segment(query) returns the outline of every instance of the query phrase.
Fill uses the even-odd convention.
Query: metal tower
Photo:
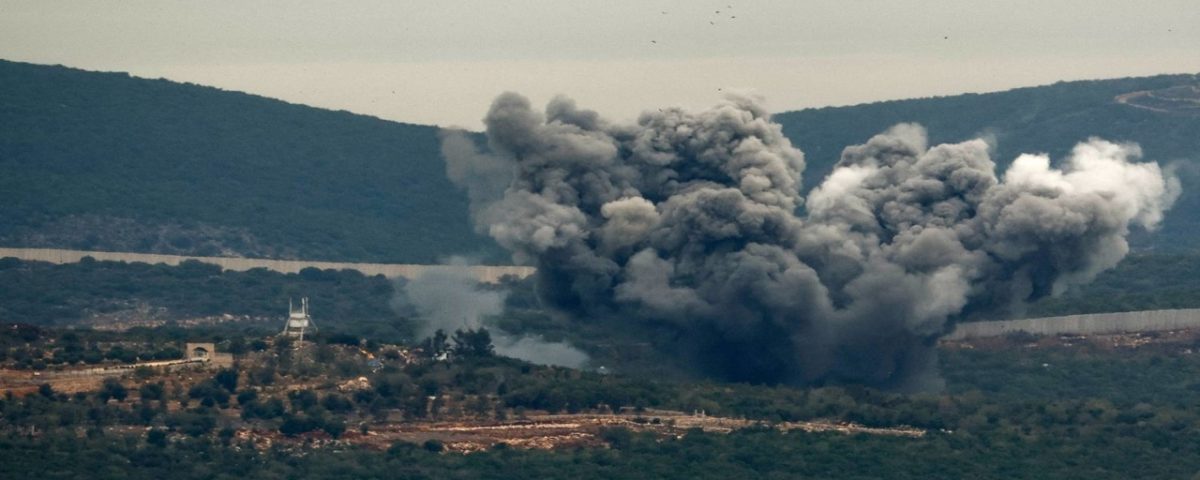
[[[283,336],[297,339],[298,343],[303,341],[305,331],[309,329],[315,330],[316,326],[309,314],[308,303],[308,298],[303,296],[299,310],[294,307],[292,302],[289,298],[289,315],[282,333]]]

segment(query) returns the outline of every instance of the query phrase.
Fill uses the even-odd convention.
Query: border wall
[[[1065,334],[1084,335],[1130,332],[1161,331],[1200,328],[1200,309],[1178,309],[1089,314],[1002,321],[971,322],[958,324],[953,332],[942,339],[952,341],[1001,336],[1011,333],[1020,332],[1038,335],[1061,335]]]
[[[0,258],[13,257],[23,260],[40,261],[58,264],[75,263],[88,256],[97,260],[155,264],[178,265],[183,261],[192,260],[218,265],[224,270],[241,271],[262,268],[283,273],[296,273],[305,268],[344,270],[355,270],[369,276],[382,275],[392,278],[415,278],[428,271],[466,271],[481,282],[498,283],[504,276],[529,277],[536,270],[532,267],[510,266],[470,266],[358,263],[297,260],[281,260],[246,258],[187,256],[156,254],[28,248],[10,248],[0,247]]]

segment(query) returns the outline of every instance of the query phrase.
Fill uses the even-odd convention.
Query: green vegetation
[[[1188,478],[1200,471],[1200,381],[1200,360],[1186,341],[1120,349],[1091,345],[1022,349],[1014,344],[1007,351],[949,350],[942,353],[948,388],[943,394],[897,395],[859,387],[791,388],[643,380],[530,365],[497,357],[459,356],[453,361],[387,367],[371,376],[370,388],[349,394],[301,389],[267,399],[251,388],[261,384],[256,373],[220,371],[183,393],[148,382],[137,397],[113,384],[91,394],[62,395],[50,389],[24,398],[0,399],[0,463],[14,477],[181,478],[373,478],[949,478]],[[332,439],[346,434],[347,426],[395,409],[414,419],[442,415],[437,406],[424,408],[426,394],[449,398],[495,397],[496,407],[580,411],[611,405],[707,409],[709,413],[765,420],[833,419],[880,426],[909,425],[929,430],[923,438],[781,432],[764,426],[723,434],[692,431],[678,438],[663,438],[616,428],[599,433],[611,448],[533,451],[502,447],[468,455],[443,453],[441,442],[397,443],[385,452],[353,447],[278,446],[261,451],[233,437],[238,421],[274,428],[287,437],[321,430]],[[280,366],[277,375],[310,378],[291,367]],[[186,408],[168,411],[165,403],[182,400]],[[127,430],[108,428],[119,424],[149,427]],[[228,414],[240,410],[240,420]]]
[[[1065,400],[1102,399],[1120,409],[1144,409],[1149,405],[1200,414],[1200,361],[1193,352],[1200,351],[1200,342],[1176,344],[1172,347],[1100,348],[1082,342],[1074,347],[1044,348],[1029,348],[1015,345],[1003,350],[985,350],[955,349],[942,351],[943,374],[951,393],[964,394],[974,390],[997,402],[1048,406]]]
[[[51,439],[36,441],[18,438],[0,439],[0,458],[9,470],[21,474],[54,474],[69,477],[140,479],[274,478],[553,479],[620,479],[835,478],[862,479],[995,478],[1060,479],[1190,478],[1198,465],[1187,456],[1199,446],[1192,437],[1178,436],[1178,447],[1120,438],[1108,440],[1097,437],[1024,441],[1007,437],[988,442],[966,441],[940,435],[924,440],[852,437],[836,434],[800,435],[760,430],[739,432],[726,436],[696,433],[663,442],[637,435],[620,448],[550,452],[501,449],[463,456],[436,453],[438,445],[399,445],[385,453],[356,450],[340,451],[316,450],[301,457],[281,451],[258,453],[202,440],[186,440],[166,447],[101,439]]]
[[[129,363],[183,358],[183,353],[176,345],[164,343],[163,338],[179,340],[165,330],[157,331],[142,329],[122,333],[108,332],[47,330],[26,324],[6,325],[0,333],[0,365],[18,369],[44,370],[51,367],[75,365],[96,365],[104,363]]]
[[[344,112],[327,111],[215,88],[49,66],[0,61],[0,234],[0,245],[368,261],[431,263],[452,254],[474,255],[494,263],[508,260],[495,244],[473,232],[468,219],[466,196],[446,180],[435,128],[397,123]],[[1142,248],[1197,248],[1200,200],[1196,171],[1200,115],[1162,113],[1113,103],[1116,94],[1196,83],[1194,75],[1166,75],[1154,77],[1065,83],[1000,92],[804,110],[776,115],[792,142],[806,152],[809,165],[804,184],[810,187],[828,173],[844,146],[858,144],[895,123],[916,121],[928,127],[933,142],[957,141],[982,135],[996,140],[998,163],[1005,164],[1020,152],[1047,152],[1060,157],[1078,141],[1094,136],[1141,143],[1148,159],[1177,164],[1186,191],[1159,235],[1137,239]]]
[[[1165,309],[1200,308],[1200,254],[1153,253],[1133,254],[1124,260],[1115,269],[1102,273],[1094,282],[1055,298],[1047,298],[1033,304],[1025,316],[1031,317],[1094,313]]]
[[[225,254],[316,259],[432,263],[449,254],[495,254],[494,247],[474,234],[468,219],[466,198],[445,177],[436,128],[397,123],[340,111],[327,111],[246,94],[160,80],[137,79],[121,73],[95,73],[66,68],[0,61],[0,180],[0,244],[211,255]]]
[[[39,325],[87,325],[96,315],[104,318],[101,324],[148,317],[166,322],[214,316],[213,322],[229,323],[228,331],[273,332],[281,327],[289,300],[310,297],[313,314],[323,334],[373,338],[384,341],[397,342],[409,340],[413,323],[391,308],[396,289],[391,281],[381,276],[368,277],[356,271],[306,269],[297,274],[286,274],[260,269],[243,272],[225,271],[214,265],[191,262],[176,266],[86,260],[81,263],[58,265],[4,258],[0,262],[0,322]]]

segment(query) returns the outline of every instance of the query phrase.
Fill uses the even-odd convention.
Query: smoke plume
[[[539,296],[546,305],[582,321],[638,322],[679,331],[678,351],[706,374],[732,380],[773,383],[858,382],[898,389],[937,388],[934,345],[957,319],[1018,305],[1090,280],[1128,253],[1127,235],[1131,227],[1154,229],[1179,192],[1155,163],[1138,163],[1139,147],[1092,139],[1080,144],[1056,169],[1045,155],[1022,155],[999,177],[983,139],[928,147],[925,130],[916,124],[899,124],[859,145],[847,147],[832,173],[804,199],[800,191],[804,157],[755,99],[733,96],[714,108],[696,114],[673,108],[642,114],[635,124],[613,124],[561,97],[551,101],[542,115],[518,94],[498,96],[485,119],[490,154],[451,136],[444,149],[451,177],[469,191],[478,228],[514,254],[515,261],[536,265]]]
[[[398,308],[415,313],[418,318],[417,338],[431,337],[438,329],[450,334],[456,330],[487,328],[491,336],[496,352],[501,355],[541,364],[579,368],[585,366],[589,358],[585,353],[565,343],[559,342],[549,342],[539,337],[513,335],[490,323],[491,319],[503,313],[506,292],[481,288],[476,280],[466,270],[432,269],[404,284],[395,303]],[[462,261],[456,260],[457,265],[466,265]]]

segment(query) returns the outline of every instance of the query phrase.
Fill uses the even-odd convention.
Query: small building
[[[209,361],[211,353],[215,352],[215,345],[212,343],[186,343],[187,358],[191,360]]]
[[[229,353],[217,353],[215,343],[185,343],[185,359],[193,361],[203,362],[215,367],[227,368],[233,366],[233,355]]]

